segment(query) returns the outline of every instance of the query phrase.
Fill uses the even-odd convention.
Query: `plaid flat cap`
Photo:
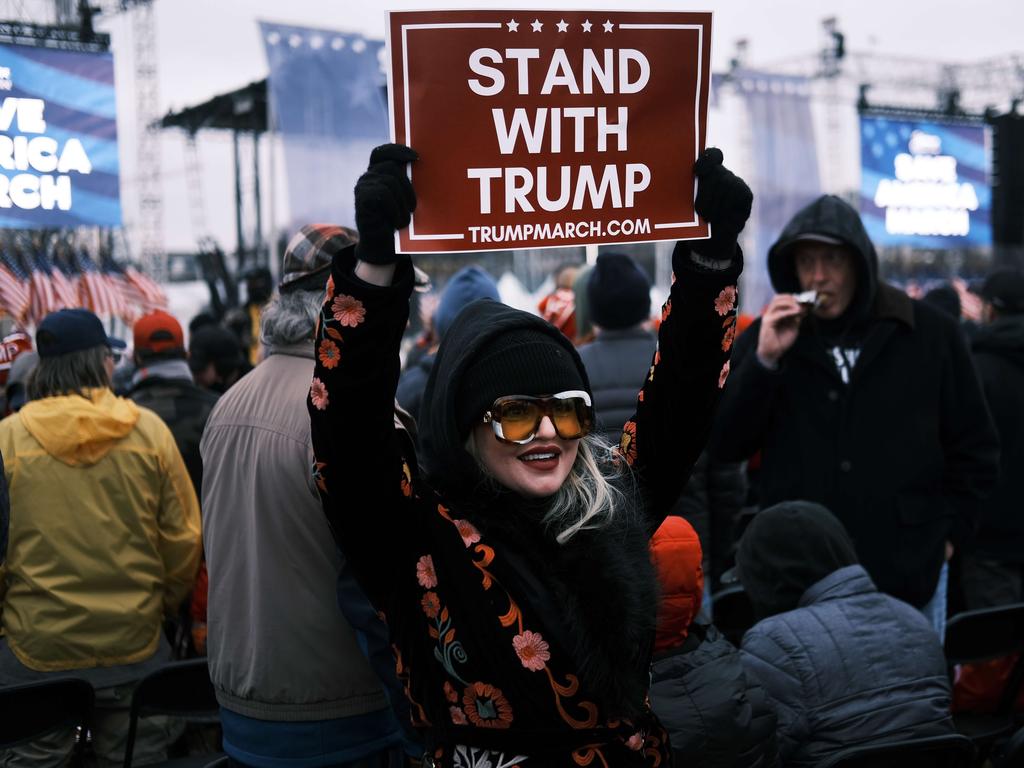
[[[279,287],[281,294],[297,290],[313,290],[322,289],[326,283],[333,256],[348,247],[358,242],[358,233],[351,228],[326,224],[311,224],[303,226],[293,237],[286,248],[283,259],[282,278]]]

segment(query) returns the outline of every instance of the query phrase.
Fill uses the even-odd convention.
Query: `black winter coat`
[[[203,466],[199,446],[206,423],[218,399],[218,394],[201,388],[188,380],[154,377],[144,379],[135,385],[128,395],[136,404],[156,412],[172,432],[198,497],[202,495]]]
[[[805,230],[840,238],[861,257],[854,310],[861,312],[862,342],[849,384],[845,385],[819,334],[814,317],[805,319],[796,342],[773,372],[760,364],[756,356],[760,318],[738,339],[732,362],[732,376],[723,396],[711,452],[723,460],[741,460],[762,451],[760,502],[765,507],[783,501],[801,499],[822,503],[842,521],[853,539],[862,563],[880,589],[920,608],[933,596],[943,559],[946,539],[961,548],[974,533],[981,500],[991,489],[998,473],[998,442],[964,338],[953,319],[894,288],[876,281],[877,258],[855,211],[832,198],[826,198],[796,217],[779,241],[783,244]],[[774,286],[779,291],[797,291],[791,259],[777,245],[768,259]]]
[[[678,648],[655,659],[652,669],[651,701],[654,710],[669,733],[675,765],[690,768],[771,768],[777,761],[776,718],[760,685],[745,674],[738,650],[712,625],[692,624],[686,641]]]
[[[669,753],[665,735],[646,703],[657,600],[648,539],[670,508],[707,438],[716,399],[727,374],[739,263],[714,274],[692,265],[687,248],[679,246],[672,260],[677,273],[660,339],[661,352],[649,372],[616,460],[634,468],[620,475],[633,491],[610,525],[583,530],[563,545],[539,522],[545,505],[511,494],[489,492],[455,422],[456,399],[464,371],[498,334],[526,328],[558,339],[580,367],[576,353],[557,329],[541,320],[491,301],[474,302],[460,314],[441,345],[428,387],[419,457],[393,423],[394,398],[398,377],[398,348],[406,323],[413,278],[410,261],[399,261],[392,286],[370,286],[354,276],[354,248],[336,255],[317,334],[317,361],[308,402],[315,459],[315,479],[333,535],[364,590],[387,624],[397,670],[411,704],[412,716],[439,766],[475,765],[468,753],[480,748],[502,762],[526,754],[528,766],[665,766]]]
[[[974,359],[992,417],[999,435],[1001,451],[1001,469],[999,482],[992,494],[984,501],[975,547],[978,552],[1004,562],[1024,563],[1024,441],[1024,315],[1011,315],[977,328],[973,340]]]
[[[645,373],[657,347],[657,337],[641,327],[621,330],[602,330],[594,341],[582,346],[578,350],[590,380],[595,410],[599,428],[611,444],[617,443],[622,433],[622,426],[632,415],[635,409],[637,394],[645,379]]]

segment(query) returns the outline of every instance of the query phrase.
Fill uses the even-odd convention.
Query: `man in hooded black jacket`
[[[998,485],[983,505],[977,538],[964,554],[962,561],[962,583],[968,608],[977,609],[1024,601],[1024,517],[1021,513],[1021,501],[1024,484],[1020,471],[1024,464],[1024,272],[1013,269],[997,271],[987,278],[979,293],[984,300],[983,324],[978,327],[972,341],[974,359],[990,411],[999,434],[1001,449],[1001,473]]]
[[[723,460],[741,460],[762,451],[761,502],[764,506],[791,499],[818,501],[833,511],[849,531],[862,564],[881,590],[927,610],[937,629],[944,624],[944,562],[974,534],[981,499],[993,487],[998,471],[998,443],[965,342],[953,319],[877,279],[877,255],[855,209],[835,196],[823,196],[796,214],[769,251],[768,268],[777,294],[758,321],[737,341],[732,362],[732,375],[721,403],[712,450]],[[793,295],[813,290],[815,297]]]

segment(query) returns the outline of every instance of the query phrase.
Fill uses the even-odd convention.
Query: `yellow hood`
[[[27,430],[51,456],[70,466],[92,465],[104,458],[114,444],[130,433],[139,418],[139,409],[132,401],[115,396],[108,388],[85,390],[85,397],[75,395],[51,397],[27,403],[19,412],[19,417]]]

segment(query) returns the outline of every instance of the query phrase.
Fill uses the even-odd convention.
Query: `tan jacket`
[[[13,652],[25,666],[42,672],[134,663],[147,659],[156,651],[164,615],[174,613],[193,585],[201,550],[198,502],[172,434],[158,416],[103,388],[87,391],[88,396],[58,396],[30,402],[18,413],[0,421],[0,442],[11,499],[10,535],[7,562],[0,570],[0,601],[3,631]]]
[[[220,704],[233,712],[258,719],[284,721],[324,720],[368,713],[387,707],[387,699],[338,604],[336,587],[341,561],[322,509],[312,477],[313,459],[306,399],[313,373],[313,341],[289,347],[272,348],[265,359],[221,397],[208,420],[200,446],[203,459],[203,526],[209,582],[208,613],[208,662]]]

